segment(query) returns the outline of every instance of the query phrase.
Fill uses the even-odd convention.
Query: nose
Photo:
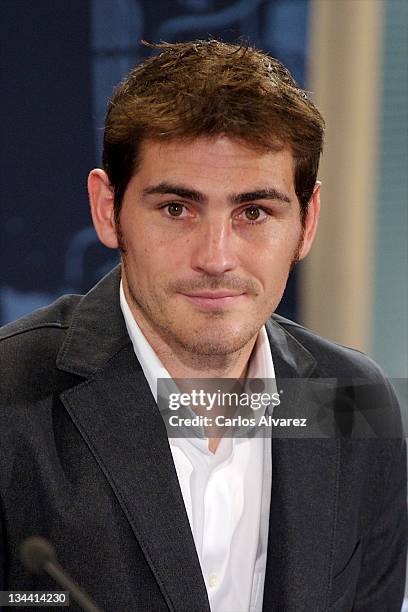
[[[201,222],[194,237],[194,246],[191,265],[194,270],[203,273],[213,276],[218,276],[235,269],[237,265],[236,249],[234,243],[234,234],[230,218],[224,219],[217,216],[211,219],[206,219]]]

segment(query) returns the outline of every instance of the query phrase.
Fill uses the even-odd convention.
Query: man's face
[[[122,250],[124,284],[135,317],[148,339],[157,334],[171,348],[181,348],[197,355],[226,355],[244,348],[255,336],[281,300],[292,262],[299,250],[302,232],[299,205],[294,189],[293,160],[290,151],[260,152],[225,137],[213,139],[201,138],[189,143],[178,140],[165,143],[145,142],[140,167],[129,183],[123,199],[118,236]]]

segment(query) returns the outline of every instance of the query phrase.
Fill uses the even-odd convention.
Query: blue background
[[[3,48],[1,59],[1,196],[0,322],[5,323],[50,302],[63,293],[84,293],[118,261],[117,254],[99,244],[91,224],[86,189],[86,177],[92,167],[101,165],[101,145],[105,108],[113,88],[134,64],[150,54],[150,50],[140,45],[140,39],[177,41],[211,36],[234,42],[241,37],[284,62],[298,81],[304,85],[308,0],[241,0],[237,1],[185,0],[164,1],[154,0],[1,0],[0,34]],[[279,311],[286,316],[297,319],[296,271],[291,278]]]

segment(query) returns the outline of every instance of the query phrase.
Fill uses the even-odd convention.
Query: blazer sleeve
[[[401,421],[401,413],[395,393],[388,381],[387,386],[391,395],[394,413],[400,433],[400,437],[385,441],[390,450],[390,457],[383,484],[383,497],[369,533],[364,544],[362,562],[353,609],[353,612],[401,612],[406,576],[408,528],[407,507],[407,448],[405,435]]]

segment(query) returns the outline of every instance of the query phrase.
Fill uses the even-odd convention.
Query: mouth
[[[234,305],[244,298],[245,294],[240,292],[239,294],[225,291],[219,292],[206,292],[190,294],[186,294],[182,293],[181,295],[191,303],[205,310],[219,310]]]

